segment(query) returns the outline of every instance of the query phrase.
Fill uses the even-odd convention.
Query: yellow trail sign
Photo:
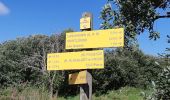
[[[51,53],[47,55],[47,70],[67,70],[84,69],[99,69],[104,68],[104,51],[102,50],[96,50],[94,51],[85,51],[75,52],[59,53]]]
[[[72,84],[86,84],[87,82],[87,71],[81,71],[76,73],[70,74],[69,75],[69,82],[70,86]]]
[[[113,47],[123,47],[124,45],[124,29],[122,28],[116,28],[116,29],[100,30],[91,31],[75,32],[66,33],[66,46],[65,44],[66,49],[74,49],[91,48],[96,48]]]

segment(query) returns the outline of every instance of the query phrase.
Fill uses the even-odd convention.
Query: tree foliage
[[[47,89],[51,95],[58,94],[64,95],[77,94],[77,86],[68,86],[68,74],[73,71],[47,71],[46,68],[47,53],[58,52],[65,52],[64,48],[65,40],[65,33],[74,30],[69,29],[64,31],[60,34],[50,35],[52,36],[41,35],[37,35],[31,36],[24,38],[19,38],[15,40],[7,41],[1,44],[0,45],[0,84],[1,88],[12,87],[17,87],[21,91],[27,86],[35,86],[40,88]],[[135,50],[131,51],[121,48],[112,50],[109,49],[105,51],[105,69],[101,70],[92,70],[93,78],[93,92],[99,93],[107,93],[108,90],[114,89],[118,89],[124,86],[129,86],[147,88],[151,81],[155,81],[159,72],[160,72],[161,67],[154,62],[160,59],[159,58],[146,55],[141,51],[137,47]]]
[[[144,98],[147,100],[170,100],[170,62],[169,64],[170,59],[169,56],[170,58],[169,54],[170,55],[169,51],[169,47],[167,47],[166,50],[168,52],[161,54],[160,55],[160,62],[158,63],[157,61],[157,64],[160,65],[159,63],[161,63],[161,64],[164,68],[162,70],[157,76],[158,77],[157,79],[152,81],[153,90],[154,90],[152,94],[147,96],[148,95],[144,93]],[[168,41],[167,39],[167,43],[170,43],[169,41],[170,39],[169,35],[168,37],[167,35]]]
[[[94,70],[93,73],[94,90],[98,93],[97,94],[105,93],[109,90],[116,89],[118,89],[125,86],[139,87],[144,88],[148,88],[152,80],[156,80],[158,74],[162,68],[158,65],[155,63],[157,58],[150,56],[145,55],[139,50],[134,51],[132,52],[128,50],[124,49],[118,49],[111,51],[107,51],[105,54],[105,69],[101,70]]]
[[[35,86],[51,86],[52,91],[53,91],[53,87],[59,87],[62,81],[63,81],[62,72],[51,72],[46,70],[46,65],[47,53],[53,52],[57,52],[62,51],[59,46],[59,45],[63,44],[59,42],[60,37],[58,36],[60,35],[53,35],[49,37],[44,35],[36,35],[34,36],[30,36],[27,38],[19,38],[16,40],[4,42],[1,46],[1,50],[0,54],[1,60],[0,66],[1,72],[0,82],[3,87],[5,86],[12,85],[16,88],[18,84],[31,84]]]
[[[103,8],[101,12],[101,16],[100,17],[103,21],[101,27],[101,28],[105,29],[119,27],[124,27],[125,31],[125,46],[129,47],[135,44],[136,44],[136,36],[139,34],[143,33],[145,30],[150,32],[149,38],[152,39],[157,40],[155,39],[159,38],[159,32],[155,31],[153,26],[154,26],[155,19],[156,20],[160,18],[165,18],[170,17],[169,15],[160,15],[157,9],[161,9],[166,10],[166,8],[170,7],[170,0],[108,0],[108,2]]]

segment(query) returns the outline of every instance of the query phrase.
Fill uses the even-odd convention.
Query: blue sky
[[[8,40],[15,39],[19,37],[27,36],[35,34],[41,34],[50,35],[54,33],[59,33],[63,31],[63,30],[67,28],[71,28],[75,30],[76,31],[80,31],[79,28],[79,20],[83,12],[88,11],[92,13],[93,13],[94,21],[94,29],[96,30],[100,28],[100,26],[101,20],[99,19],[100,13],[104,4],[106,3],[106,0],[76,0],[72,1],[58,0],[0,0],[0,42],[2,42]],[[168,45],[166,42],[166,35],[170,34],[170,18],[168,19],[161,19],[156,21],[155,26],[154,28],[161,33],[161,37],[159,40],[155,41],[149,40],[147,32],[143,33],[138,37],[139,41],[140,47],[146,54],[155,55],[157,55],[157,53],[163,53],[165,49]],[[162,11],[159,12],[163,13]]]

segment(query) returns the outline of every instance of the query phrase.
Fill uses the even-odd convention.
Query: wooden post
[[[87,73],[87,84],[81,84],[80,87],[80,100],[92,100],[92,76],[90,72],[88,70]]]
[[[87,72],[87,84],[81,84],[80,87],[80,100],[92,100],[92,79],[91,70],[86,70]],[[84,27],[82,30],[80,26],[80,29],[83,31],[91,31],[92,30],[93,22],[92,14],[87,12],[86,12],[82,14],[82,18],[85,18],[90,17],[90,28],[89,25],[84,25]]]

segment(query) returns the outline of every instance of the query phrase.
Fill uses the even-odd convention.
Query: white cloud
[[[8,12],[10,12],[8,7],[6,7],[1,1],[0,4],[0,15],[6,15],[10,13]]]

